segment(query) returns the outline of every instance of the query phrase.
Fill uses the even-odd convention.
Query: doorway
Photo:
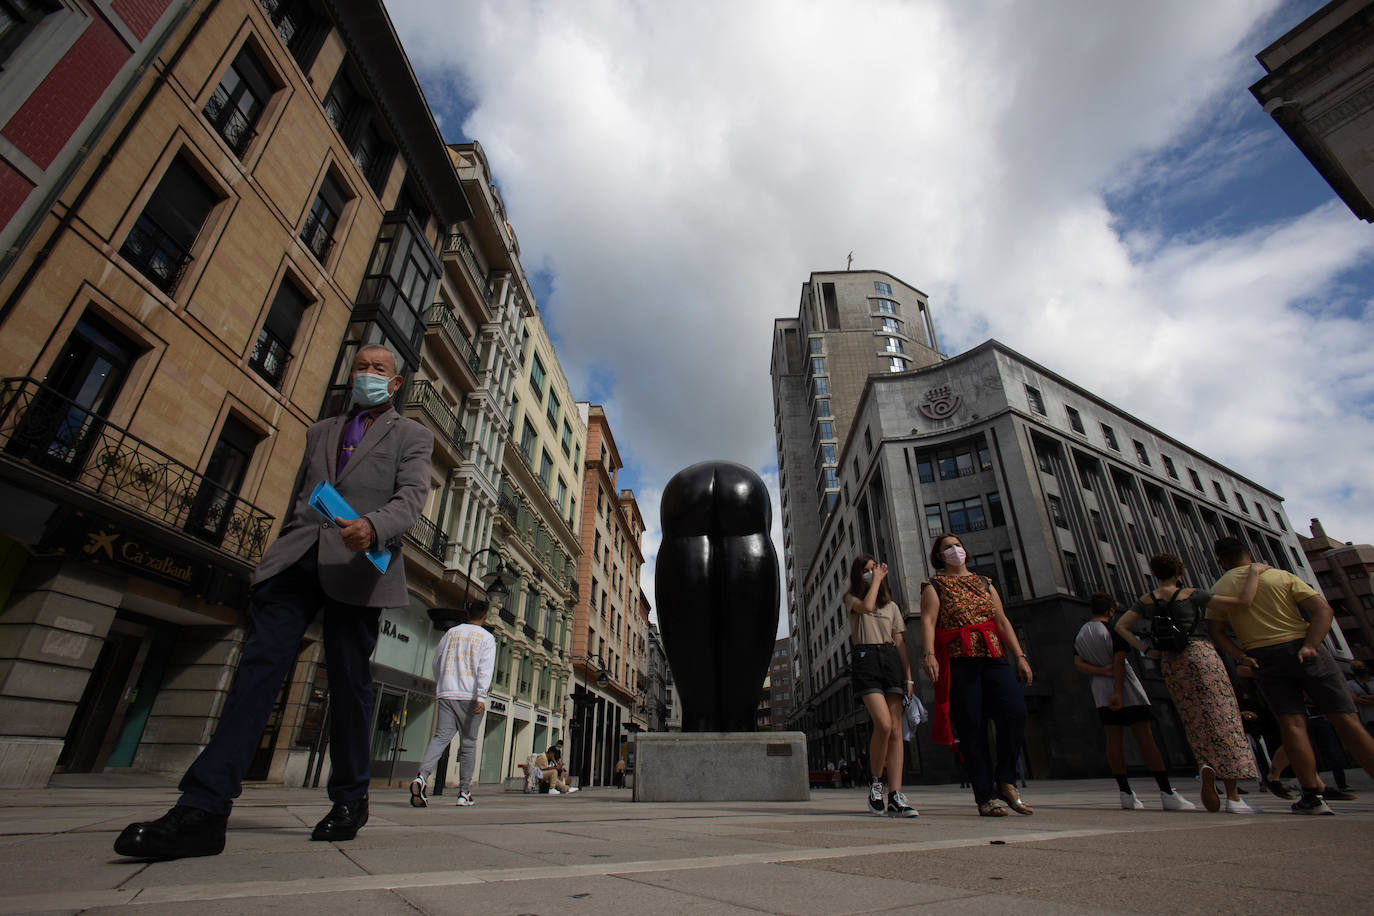
[[[129,709],[138,698],[136,688],[151,644],[150,627],[116,617],[112,623],[72,719],[56,766],[59,772],[101,772],[119,740]]]

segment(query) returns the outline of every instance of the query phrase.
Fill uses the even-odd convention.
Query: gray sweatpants
[[[475,711],[476,700],[446,699],[440,698],[438,702],[438,721],[436,733],[427,748],[421,763],[419,774],[427,783],[445,749],[457,731],[461,737],[459,756],[460,779],[459,792],[468,792],[472,781],[475,758],[476,741],[483,714]]]

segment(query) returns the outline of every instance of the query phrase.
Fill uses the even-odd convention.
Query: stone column
[[[58,760],[69,727],[125,590],[126,578],[76,560],[29,559],[0,616],[0,722],[4,723],[0,739],[0,787],[45,787]]]

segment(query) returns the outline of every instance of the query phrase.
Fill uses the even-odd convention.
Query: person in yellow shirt
[[[1292,805],[1293,814],[1333,814],[1324,801],[1306,725],[1305,694],[1317,711],[1327,719],[1348,750],[1366,771],[1374,777],[1374,739],[1361,725],[1340,668],[1324,643],[1334,614],[1330,606],[1316,591],[1292,573],[1270,568],[1260,576],[1255,596],[1248,609],[1207,609],[1208,634],[1219,650],[1255,670],[1256,682],[1278,722],[1289,760],[1302,788],[1302,798]],[[1249,549],[1239,538],[1223,537],[1214,543],[1216,559],[1225,572],[1212,589],[1214,595],[1233,597],[1240,595],[1251,559]],[[1227,634],[1228,624],[1236,639]]]

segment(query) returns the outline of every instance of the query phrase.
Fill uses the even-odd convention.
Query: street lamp
[[[446,608],[432,608],[427,612],[437,629],[448,629],[455,620],[459,623],[466,622],[468,617],[468,599],[473,570],[477,558],[483,554],[495,553],[498,559],[496,568],[491,575],[495,576],[495,580],[484,588],[490,610],[499,611],[510,591],[502,576],[514,576],[499,549],[489,547],[475,552],[471,557],[466,571],[463,598],[458,609]]]

